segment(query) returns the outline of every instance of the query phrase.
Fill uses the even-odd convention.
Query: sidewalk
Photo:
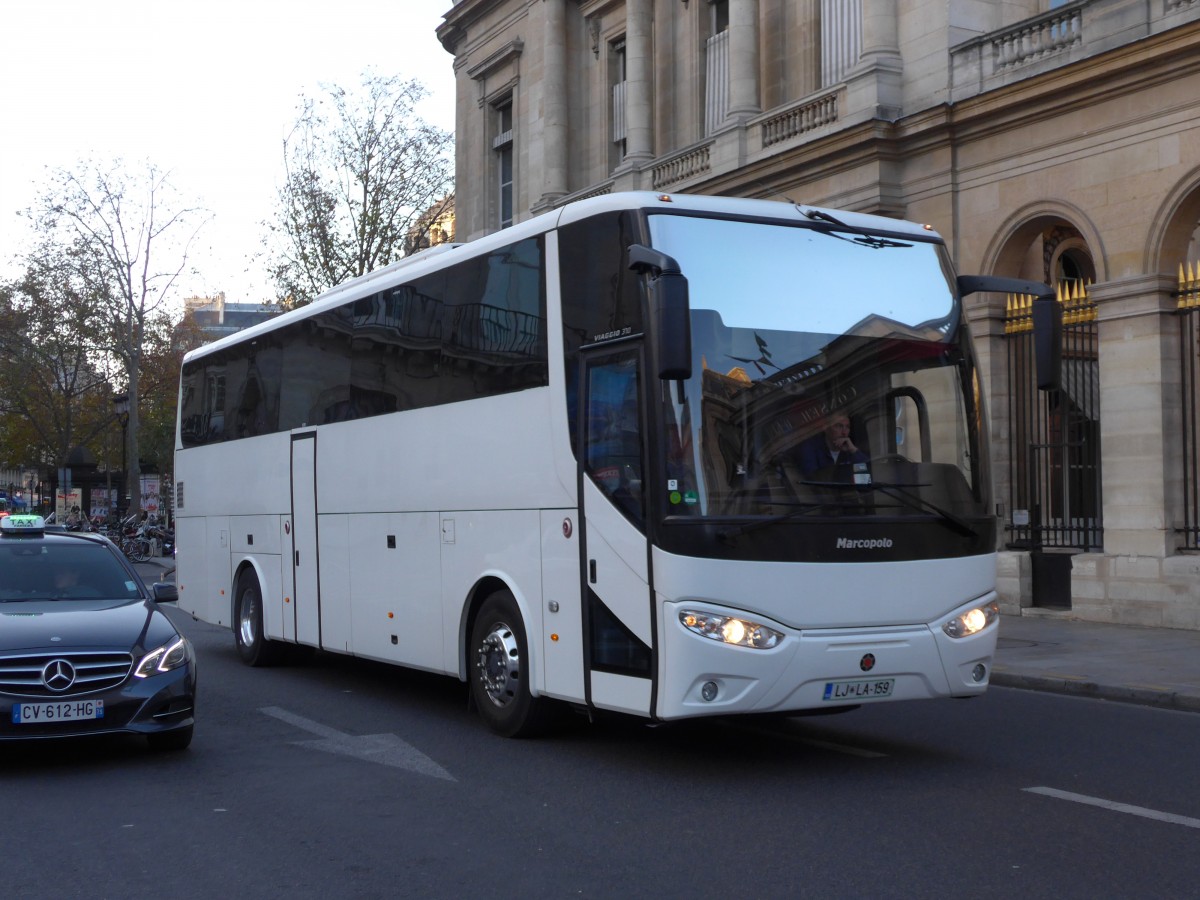
[[[157,581],[169,581],[174,580],[175,562],[173,557],[155,557],[144,563],[133,563],[134,567],[142,577],[147,584]]]
[[[1064,693],[1200,713],[1200,631],[1192,631],[1094,623],[1059,616],[1037,614],[1001,617],[999,642],[990,681],[992,685]]]

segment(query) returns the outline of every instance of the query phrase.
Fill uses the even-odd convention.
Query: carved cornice
[[[509,42],[481,61],[466,70],[469,77],[474,80],[479,80],[484,78],[512,60],[518,59],[522,55],[524,47],[524,40],[517,39]]]

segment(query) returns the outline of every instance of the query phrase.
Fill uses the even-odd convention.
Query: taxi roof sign
[[[40,534],[44,533],[46,529],[46,524],[43,516],[30,514],[11,514],[0,519],[0,535],[10,536]]]

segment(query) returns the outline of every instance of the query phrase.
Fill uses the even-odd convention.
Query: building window
[[[705,134],[711,134],[722,125],[728,113],[729,97],[729,9],[728,0],[711,0],[710,5],[710,35],[706,42],[705,125]]]
[[[497,201],[498,224],[501,229],[511,226],[514,220],[514,189],[513,124],[512,97],[508,97],[494,106],[496,127],[492,145],[495,156],[496,183],[498,188]]]
[[[1061,285],[1067,290],[1073,293],[1084,289],[1095,281],[1095,266],[1082,238],[1065,240],[1054,248],[1051,266],[1051,284],[1057,287]]]
[[[710,0],[711,30],[711,34],[716,35],[728,30],[729,24],[729,0]]]
[[[821,0],[821,87],[825,88],[842,83],[848,71],[858,64],[862,49],[862,0]]]
[[[610,168],[615,168],[623,161],[626,151],[626,88],[627,82],[625,41],[623,37],[609,45],[609,69],[612,100],[611,115],[611,137]]]

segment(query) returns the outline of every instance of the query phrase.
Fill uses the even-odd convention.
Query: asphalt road
[[[815,719],[713,721],[652,728],[630,720],[571,717],[556,734],[530,742],[492,737],[467,708],[465,688],[451,679],[323,654],[291,667],[252,671],[238,661],[229,632],[172,613],[197,646],[201,683],[195,740],[185,753],[155,755],[138,739],[0,748],[0,836],[6,859],[0,891],[5,897],[381,898],[386,897],[1192,897],[1200,871],[1200,793],[1194,774],[1200,715],[998,688],[977,701],[886,704]]]

